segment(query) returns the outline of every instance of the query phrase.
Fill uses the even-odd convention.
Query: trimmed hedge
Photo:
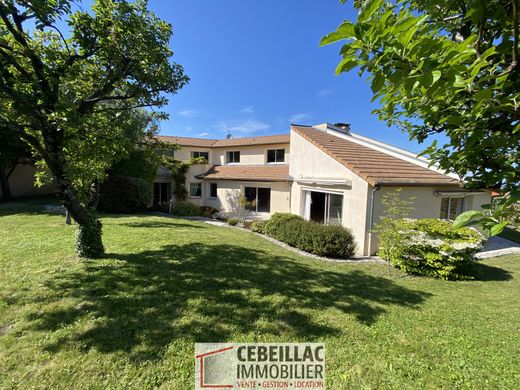
[[[128,213],[146,210],[152,202],[152,183],[140,178],[125,176],[113,175],[108,178],[106,182],[101,185],[100,198],[98,208],[102,211],[112,213]]]
[[[270,220],[261,226],[262,232],[289,245],[310,253],[322,256],[334,258],[348,258],[353,256],[355,252],[356,246],[353,235],[350,230],[338,225],[324,225],[316,222],[304,221],[301,217],[291,214],[283,213],[273,214]]]
[[[437,277],[450,280],[459,279],[473,279],[476,275],[474,255],[481,250],[484,238],[477,230],[465,227],[455,229],[452,222],[438,219],[423,219],[415,220],[405,219],[398,221],[398,226],[401,237],[392,250],[392,257],[388,260],[398,268],[409,274]],[[384,253],[383,247],[379,252]]]

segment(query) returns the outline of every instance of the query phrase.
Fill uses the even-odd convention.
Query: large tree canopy
[[[355,22],[345,20],[336,31],[322,38],[322,45],[346,40],[341,50],[342,59],[336,70],[338,74],[359,67],[361,74],[368,72],[374,97],[382,106],[375,112],[390,125],[397,125],[409,133],[411,138],[422,142],[432,135],[442,133],[448,136],[448,144],[433,143],[424,153],[443,168],[464,178],[469,187],[503,188],[504,193],[516,189],[519,183],[520,141],[520,84],[519,29],[518,22],[519,0],[401,0],[397,1],[371,0],[356,0],[353,6],[360,11]]]
[[[101,226],[85,196],[94,181],[102,177],[110,166],[130,149],[132,141],[121,124],[131,121],[132,110],[137,107],[161,107],[168,101],[163,93],[175,93],[188,81],[181,66],[171,61],[172,52],[168,46],[172,33],[171,26],[147,10],[147,1],[95,0],[91,11],[84,11],[70,0],[40,1],[2,0],[0,6],[0,105],[5,108],[0,113],[0,125],[10,129],[31,146],[50,172],[57,194],[78,224],[78,251],[80,255],[95,257],[102,255]]]

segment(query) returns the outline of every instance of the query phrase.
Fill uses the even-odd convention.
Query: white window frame
[[[196,199],[201,199],[203,194],[203,189],[202,182],[190,182],[188,192],[189,198]],[[192,184],[198,184],[200,188],[200,191],[201,195],[199,196],[192,196],[191,190]]]
[[[209,151],[193,150],[190,153],[191,160],[192,159],[197,158],[196,156],[195,158],[195,153],[198,153],[199,155],[198,157],[202,157],[200,155],[200,153],[204,153],[208,155],[207,156],[206,161],[209,162]]]
[[[266,149],[266,154],[265,152],[266,159],[267,160],[265,160],[267,164],[285,164],[285,148],[276,148],[272,149]],[[274,149],[275,153],[275,160],[274,162],[270,162],[268,161],[268,157],[269,151],[273,151]],[[283,150],[283,161],[276,161],[276,152],[282,150]]]
[[[450,219],[450,215],[451,203],[452,199],[462,199],[462,209],[461,213],[465,212],[466,210],[466,197],[464,196],[445,196],[441,197],[441,207],[443,199],[448,199],[447,215],[445,219],[448,220],[452,221],[452,219]],[[457,216],[456,214],[455,219]]]
[[[327,195],[325,199],[324,224],[327,225],[330,223],[330,195],[338,195],[342,196],[342,207],[340,220],[340,224],[343,225],[343,215],[345,208],[344,206],[345,196],[344,192],[340,191],[334,191],[304,187],[302,190],[302,196],[303,202],[302,206],[303,210],[303,216],[304,220],[310,220],[310,207],[311,205],[310,201],[311,197],[311,192],[317,192],[324,193]]]
[[[231,165],[236,164],[240,164],[241,156],[241,151],[239,150],[226,150],[224,158],[225,158],[225,163]],[[238,153],[238,162],[232,162],[228,161],[228,154],[230,153]]]

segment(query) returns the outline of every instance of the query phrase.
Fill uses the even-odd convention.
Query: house
[[[385,193],[399,188],[403,189],[403,197],[415,197],[414,218],[438,218],[453,219],[463,211],[480,208],[491,200],[490,191],[469,191],[462,188],[459,179],[454,174],[446,174],[435,166],[430,166],[428,161],[409,152],[351,132],[347,124],[332,125],[328,123],[314,126],[291,125],[291,134],[219,140],[180,137],[160,136],[161,141],[176,143],[183,147],[174,154],[179,160],[188,161],[193,157],[206,157],[207,164],[193,165],[187,175],[188,200],[199,205],[205,205],[231,212],[237,207],[241,196],[253,202],[255,217],[266,218],[275,212],[290,212],[301,216],[306,219],[328,224],[338,223],[352,230],[358,243],[358,255],[375,254],[378,243],[371,230],[384,211],[381,200]],[[154,188],[154,197],[167,200],[171,195],[171,180],[166,172],[159,172]]]

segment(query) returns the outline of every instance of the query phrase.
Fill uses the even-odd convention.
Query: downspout
[[[381,189],[380,185],[375,185],[371,192],[370,208],[369,223],[368,240],[368,244],[367,248],[366,255],[370,255],[371,246],[372,238],[373,220],[374,214],[374,210],[375,192]]]

